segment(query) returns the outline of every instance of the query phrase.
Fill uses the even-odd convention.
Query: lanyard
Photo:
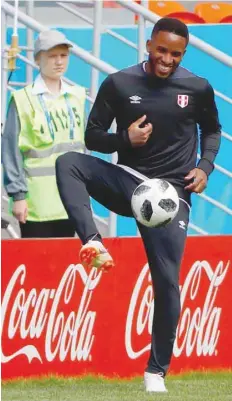
[[[73,115],[73,113],[69,98],[67,93],[65,93],[64,96],[67,109],[69,117],[70,125],[70,134],[69,132],[70,139],[74,139],[74,133],[75,123]],[[42,94],[39,94],[39,100],[42,108],[45,114],[51,137],[54,139],[55,137],[53,126],[50,114],[48,110]]]

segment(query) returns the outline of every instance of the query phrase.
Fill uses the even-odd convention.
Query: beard
[[[166,78],[162,78],[158,76],[157,76],[156,72],[157,60],[154,56],[150,55],[152,54],[150,52],[148,57],[149,71],[150,69],[149,73],[154,76],[158,78],[164,79]],[[171,72],[167,77],[173,74],[179,65],[179,63],[174,65]]]
[[[155,58],[152,57],[150,53],[149,52],[148,61],[150,68],[150,70],[151,74],[156,75],[155,73],[155,69],[156,63]]]

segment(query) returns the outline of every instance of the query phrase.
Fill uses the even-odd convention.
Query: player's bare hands
[[[192,169],[185,178],[186,183],[188,183],[190,181],[192,182],[185,186],[185,189],[196,193],[202,193],[204,190],[206,188],[208,179],[206,174],[203,170],[196,168]]]
[[[26,221],[28,213],[28,208],[27,201],[25,200],[20,200],[18,201],[14,201],[13,208],[12,212],[16,219],[21,223],[26,223]]]
[[[151,123],[146,124],[142,129],[140,126],[146,119],[146,115],[145,115],[140,118],[131,124],[128,129],[128,133],[129,137],[132,147],[139,147],[145,145],[149,138],[152,132],[153,127]]]

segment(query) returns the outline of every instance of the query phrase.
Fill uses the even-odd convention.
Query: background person
[[[69,219],[61,202],[57,188],[55,176],[55,161],[58,156],[70,150],[83,151],[85,92],[85,88],[76,85],[72,86],[65,83],[62,77],[66,71],[69,59],[69,48],[73,46],[62,33],[54,30],[40,32],[35,44],[34,49],[35,60],[40,69],[40,73],[35,80],[33,84],[14,92],[10,102],[3,136],[2,149],[2,158],[4,170],[4,185],[11,200],[13,214],[20,223],[21,234],[22,238],[37,237],[74,237],[75,228]]]

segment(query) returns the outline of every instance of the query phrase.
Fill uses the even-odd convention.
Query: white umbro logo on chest
[[[130,103],[139,104],[140,104],[140,101],[142,98],[136,95],[132,95],[134,96],[129,97],[130,101]]]
[[[187,95],[178,94],[177,97],[177,103],[179,107],[184,108],[188,106],[189,100],[189,96]]]

